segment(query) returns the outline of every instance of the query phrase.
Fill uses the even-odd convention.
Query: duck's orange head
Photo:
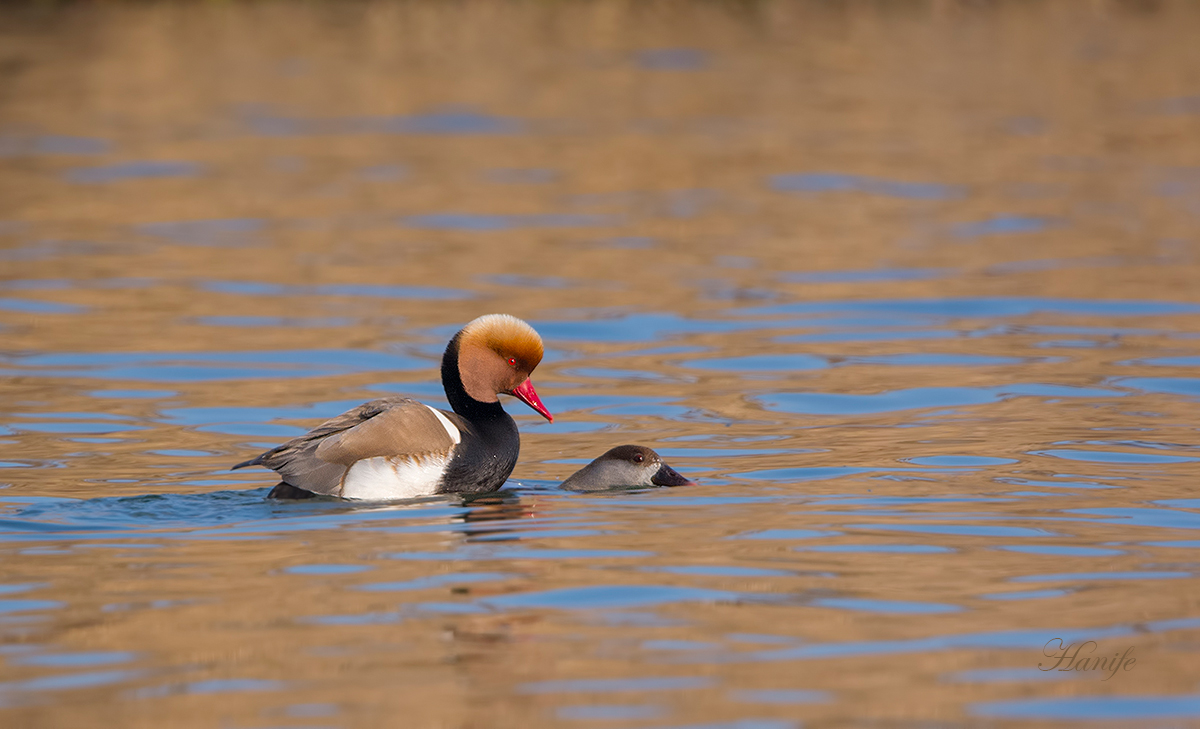
[[[479,402],[496,402],[498,393],[516,396],[552,423],[553,417],[540,400],[529,378],[543,357],[544,349],[542,339],[530,325],[522,320],[506,314],[489,314],[471,321],[457,334],[459,374],[466,393]]]

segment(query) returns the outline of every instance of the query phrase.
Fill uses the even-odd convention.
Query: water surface
[[[5,726],[240,727],[490,726],[670,727],[1188,725],[1200,722],[1198,682],[1200,316],[1197,8],[1187,3],[840,5],[791,3],[630,5],[595,3],[166,4],[2,10],[0,132],[0,719]],[[533,377],[555,423],[507,401],[522,430],[522,459],[505,489],[482,499],[383,504],[269,502],[270,473],[227,468],[369,398],[400,394],[444,406],[436,368],[446,341],[466,320],[497,310],[527,318],[546,338],[547,355]],[[563,493],[557,483],[592,458],[622,442],[653,446],[697,487],[602,494]],[[1107,667],[1058,671],[1060,645]]]

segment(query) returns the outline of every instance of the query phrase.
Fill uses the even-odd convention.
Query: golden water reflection
[[[1191,3],[628,3],[599,0],[561,3],[103,4],[0,9],[0,626],[0,717],[10,726],[794,726],[973,724],[1196,721],[1196,426],[1200,329],[1196,228],[1200,197],[1199,10]],[[507,491],[465,504],[453,499],[390,505],[266,502],[269,474],[227,467],[367,398],[400,393],[438,404],[437,357],[458,325],[490,310],[530,319],[546,338],[547,356],[534,377],[555,423],[508,404],[522,427],[522,458]],[[699,486],[647,493],[565,494],[555,484],[608,447],[627,442],[651,445]],[[1138,658],[1120,673],[1039,671],[1052,638]]]

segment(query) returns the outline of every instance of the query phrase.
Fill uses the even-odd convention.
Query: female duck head
[[[560,485],[562,489],[577,491],[595,491],[624,488],[693,485],[695,484],[666,464],[654,450],[641,445],[623,445],[611,449],[571,476]]]

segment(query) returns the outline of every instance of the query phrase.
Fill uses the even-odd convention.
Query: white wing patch
[[[458,428],[454,425],[437,409],[426,405],[426,406],[438,419],[450,437],[454,444],[458,445],[461,441],[461,434]]]
[[[444,455],[431,455],[423,457],[375,457],[357,461],[350,467],[343,480],[341,498],[360,500],[390,500],[412,498],[434,495],[453,451],[453,446],[450,452]],[[446,425],[453,427],[447,420]]]

